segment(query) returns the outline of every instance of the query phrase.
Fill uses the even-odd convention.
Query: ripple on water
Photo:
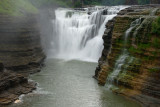
[[[135,103],[120,96],[118,96],[110,92],[106,87],[102,87],[97,84],[97,81],[92,78],[92,76],[97,65],[97,63],[93,63],[77,61],[72,61],[64,62],[57,60],[53,59],[49,59],[46,61],[46,65],[42,70],[42,72],[35,74],[31,76],[31,79],[37,82],[38,82],[37,88],[34,92],[29,94],[22,98],[23,103],[15,104],[8,107],[139,107],[139,105]]]

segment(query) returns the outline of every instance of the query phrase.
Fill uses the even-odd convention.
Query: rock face
[[[19,96],[23,94],[28,94],[26,93],[32,92],[32,90],[36,89],[35,86],[35,84],[31,82],[28,82],[27,78],[25,77],[21,74],[15,73],[12,71],[4,71],[4,72],[0,74],[0,106],[3,105],[9,104],[18,99]]]
[[[107,23],[106,28],[107,28],[103,36],[104,44],[104,50],[103,50],[101,58],[99,60],[99,64],[96,70],[95,76],[101,85],[105,85],[106,81],[107,81],[106,78],[112,73],[116,63],[117,59],[121,54],[124,47],[124,39],[125,31],[130,28],[131,23],[137,19],[140,19],[141,21],[140,25],[138,25],[130,32],[126,46],[129,53],[128,56],[120,69],[118,76],[114,78],[114,85],[115,85],[120,88],[112,91],[129,97],[138,101],[144,105],[144,106],[151,107],[158,107],[160,104],[160,83],[159,85],[160,79],[160,59],[159,61],[160,55],[160,48],[158,44],[160,44],[160,39],[159,35],[154,34],[153,35],[151,30],[152,28],[152,23],[156,20],[157,16],[160,16],[160,6],[149,5],[147,6],[133,6],[121,11],[116,17]]]
[[[42,50],[40,42],[40,34],[39,27],[36,20],[36,16],[32,15],[32,17],[27,17],[29,16],[23,17],[11,17],[4,15],[0,15],[0,63],[3,63],[4,67],[9,70],[17,71],[21,71],[22,72],[23,70],[29,72],[29,71],[33,72],[33,68],[36,68],[40,66],[41,62],[43,62],[43,61],[45,57]]]
[[[0,14],[0,105],[8,104],[18,99],[18,97],[22,94],[26,94],[30,92],[35,89],[35,84],[33,83],[28,82],[27,76],[31,73],[39,72],[42,65],[45,58],[45,56],[41,47],[39,26],[37,21],[37,17],[36,15],[22,16],[16,17],[5,15]]]

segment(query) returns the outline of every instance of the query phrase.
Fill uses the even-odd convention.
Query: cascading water
[[[125,63],[126,59],[130,56],[129,55],[128,51],[126,47],[128,39],[128,37],[133,29],[137,26],[141,24],[141,18],[137,19],[131,23],[130,28],[125,32],[124,41],[124,46],[122,52],[120,56],[117,60],[115,64],[115,66],[112,73],[108,76],[107,81],[110,83],[108,84],[113,84],[115,79],[119,74],[122,69],[122,67]],[[132,57],[129,62],[130,64],[133,59]]]
[[[54,31],[52,43],[52,48],[49,54],[49,57],[51,57],[63,59],[68,60],[75,59],[89,61],[97,62],[101,54],[103,47],[103,43],[102,36],[104,33],[105,29],[105,25],[108,21],[109,20],[116,16],[118,12],[127,7],[121,6],[115,6],[111,7],[96,7],[92,8],[92,12],[90,16],[88,13],[89,13],[88,9],[83,10],[85,11],[80,11],[69,9],[58,9],[54,12],[56,17],[53,21],[53,25]],[[108,13],[107,14],[107,15],[104,14]]]
[[[158,10],[158,8],[156,8],[150,11],[150,16],[155,16],[155,15]]]

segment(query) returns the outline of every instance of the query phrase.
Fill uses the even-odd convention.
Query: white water
[[[154,8],[156,9],[152,9],[150,12],[150,16],[155,16],[155,15],[158,10],[158,8]]]
[[[137,19],[131,23],[130,28],[126,30],[128,31],[125,32],[124,41],[124,47],[120,56],[117,60],[115,64],[115,66],[112,73],[108,76],[107,81],[112,84],[113,84],[116,77],[118,76],[122,69],[122,66],[125,64],[126,60],[129,56],[129,55],[126,45],[127,45],[128,37],[133,29],[137,26],[141,24],[141,18],[140,18],[138,19]],[[129,63],[131,63],[130,60]],[[132,57],[131,60],[132,62]]]
[[[52,43],[52,49],[49,54],[49,57],[54,58],[58,58],[68,60],[76,59],[81,60],[88,61],[97,62],[101,54],[103,47],[103,42],[102,37],[104,33],[106,23],[111,19],[116,16],[118,12],[127,7],[121,6],[114,6],[112,7],[95,7],[92,14],[90,15],[87,14],[89,9],[86,9],[86,11],[79,11],[68,9],[57,9],[55,12],[56,19],[54,20],[53,21],[53,25],[54,31]],[[102,15],[103,11],[106,10],[107,8],[107,11],[108,15]]]

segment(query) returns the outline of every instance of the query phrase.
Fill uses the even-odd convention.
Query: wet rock
[[[42,49],[40,39],[41,33],[40,35],[39,26],[40,26],[37,21],[38,16],[34,14],[34,15],[18,17],[3,15],[0,14],[0,66],[0,106],[5,104],[9,104],[17,100],[20,95],[25,94],[32,92],[35,88],[35,83],[28,82],[28,75],[31,73],[39,72],[41,67],[42,67],[45,56]]]
[[[139,18],[141,18],[141,24],[134,29],[133,30],[130,35],[127,42],[126,46],[129,52],[129,59],[127,59],[122,67],[120,72],[118,76],[114,79],[114,84],[120,88],[121,91],[121,89],[124,91],[118,92],[114,91],[140,102],[141,103],[145,106],[152,107],[158,107],[160,100],[160,92],[159,94],[160,88],[159,84],[160,80],[160,73],[159,69],[160,63],[159,57],[160,59],[159,48],[156,47],[151,44],[154,44],[154,40],[160,41],[160,37],[152,34],[151,31],[152,27],[152,23],[156,18],[159,14],[160,6],[158,5],[145,5],[143,6],[132,6],[123,10],[117,14],[119,15],[115,17],[115,18],[107,23],[106,28],[107,28],[103,36],[104,46],[104,48],[100,59],[99,60],[99,64],[96,70],[96,77],[98,74],[98,82],[101,86],[105,84],[108,73],[112,72],[116,62],[117,58],[119,57],[124,46],[124,42],[123,39],[125,31],[130,27],[131,22]],[[152,17],[151,14],[156,8],[156,11]],[[105,65],[106,69],[102,69],[106,63],[109,65]],[[132,56],[133,60],[129,61]],[[129,93],[132,93],[130,96]],[[130,90],[129,92],[127,91]]]
[[[28,82],[27,78],[22,75],[23,74],[18,74],[11,71],[6,71],[0,74],[0,105],[4,105],[9,104],[13,102],[18,99],[18,97],[22,94],[26,94],[31,92],[36,89],[36,84],[31,82]]]

